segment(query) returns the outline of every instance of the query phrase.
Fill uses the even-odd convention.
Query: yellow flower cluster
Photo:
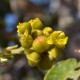
[[[49,38],[47,42],[49,43],[47,44],[51,44],[56,46],[57,48],[64,49],[65,46],[68,40],[68,37],[66,37],[64,32],[60,31],[55,31],[51,33]]]
[[[41,21],[37,18],[32,20],[31,20],[28,22],[19,23],[18,27],[17,25],[18,30],[17,30],[19,38],[20,36],[20,41],[21,45],[25,50],[24,52],[27,58],[29,65],[33,67],[37,66],[43,69],[49,69],[51,67],[52,61],[53,60],[57,60],[60,56],[62,50],[64,49],[66,44],[68,40],[68,37],[66,37],[64,32],[60,31],[52,31],[54,30],[50,27],[44,27]]]

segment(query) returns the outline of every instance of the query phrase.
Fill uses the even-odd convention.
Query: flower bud
[[[39,63],[38,68],[42,70],[49,70],[51,68],[52,64],[52,63],[47,55],[46,55],[42,56],[42,57]]]
[[[64,39],[65,37],[65,33],[63,32],[61,32],[57,38]]]
[[[48,50],[49,46],[49,44],[47,44],[47,37],[45,36],[41,36],[37,37],[33,42],[33,45],[32,46],[35,51],[39,53],[43,53],[44,52],[47,50]]]
[[[27,56],[29,54],[33,52],[34,51],[30,48],[31,49],[26,49],[24,50],[24,54]]]
[[[42,30],[43,29],[43,25],[41,21],[37,18],[33,20],[30,20],[29,23],[30,23],[33,30],[36,29]]]
[[[18,27],[17,25],[18,30],[17,31],[19,36],[22,36],[24,33],[26,29],[27,29],[30,34],[31,30],[31,27],[29,23],[27,22],[22,22],[24,23],[19,23]]]
[[[57,59],[58,59],[60,51],[56,48],[52,48],[52,49],[48,51],[49,57],[50,60]]]
[[[37,52],[33,52],[28,55],[27,56],[28,62],[31,67],[36,67],[39,63],[41,58],[39,54]]]
[[[53,31],[55,32],[51,33],[49,38],[47,42],[49,44],[53,44],[59,48],[61,49],[65,49],[64,48],[68,40],[68,37],[65,37],[65,36],[64,32],[60,31]]]
[[[37,37],[42,35],[42,31],[40,30],[33,30],[31,35],[33,35],[31,36],[35,39]]]
[[[63,38],[65,39],[56,39],[55,45],[62,50],[64,49],[66,44],[68,40],[68,37]]]
[[[55,31],[51,33],[49,38],[47,42],[49,43],[47,44],[54,44],[56,39],[59,35],[61,32],[62,31]]]
[[[53,31],[51,27],[45,27],[43,30],[43,34],[47,36],[49,36],[52,32]]]
[[[27,35],[23,35],[20,39],[21,46],[26,49],[30,48],[32,46],[33,40],[32,36],[30,35],[25,36]]]

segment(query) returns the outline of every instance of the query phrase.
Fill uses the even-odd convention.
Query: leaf
[[[19,47],[19,48],[11,50],[11,54],[14,54],[12,55],[16,54],[20,54],[24,53],[24,48],[23,47]]]
[[[53,65],[53,67],[49,70],[47,74],[45,75],[44,80],[78,80],[78,79],[80,76],[80,62],[78,62],[74,59],[73,58],[71,59],[66,60],[56,63],[58,64]]]
[[[18,54],[22,54],[24,52],[24,48],[23,47],[19,47],[19,49],[17,45],[14,46],[11,46],[4,49],[0,50],[0,66],[2,64],[6,64],[4,63],[11,61],[9,60],[13,59],[13,55]]]

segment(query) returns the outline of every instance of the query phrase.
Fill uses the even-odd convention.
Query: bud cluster
[[[27,58],[29,65],[32,67],[38,66],[39,67],[42,69],[49,69],[51,67],[52,63],[53,60],[57,60],[60,56],[61,55],[61,51],[64,49],[66,44],[68,40],[68,37],[66,37],[64,32],[60,31],[52,31],[54,30],[50,27],[44,27],[42,22],[37,18],[32,20],[31,20],[28,22],[19,23],[19,25],[17,27],[18,36],[20,37],[20,42],[22,47],[25,49],[24,52]]]

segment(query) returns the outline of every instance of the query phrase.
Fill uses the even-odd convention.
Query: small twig
[[[11,50],[11,54],[20,54],[24,52],[24,48],[22,47],[19,48]]]
[[[8,47],[4,49],[5,54],[13,54],[11,55],[16,54],[21,54],[24,50],[24,48],[23,47],[19,47],[18,49],[18,45],[13,46],[9,47]]]

